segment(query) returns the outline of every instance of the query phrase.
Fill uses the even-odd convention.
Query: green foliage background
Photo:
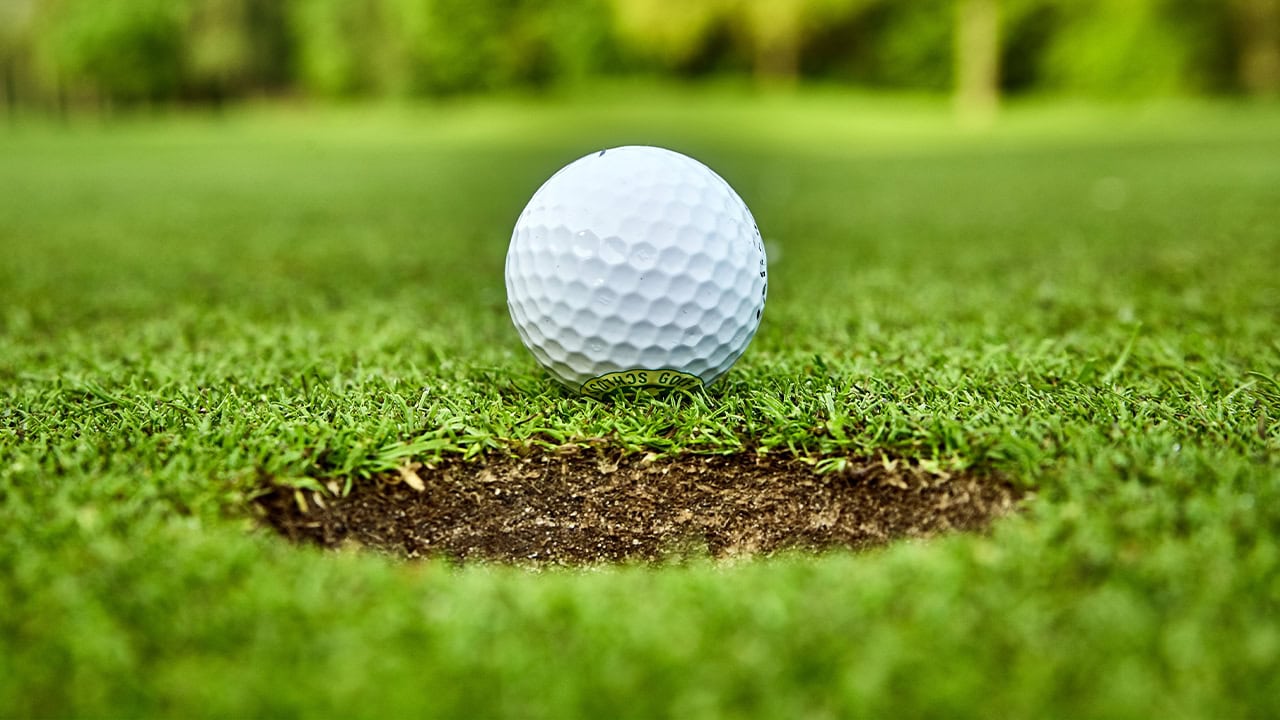
[[[208,102],[267,94],[329,98],[425,96],[576,84],[591,78],[626,76],[773,76],[906,89],[941,90],[951,85],[956,0],[338,0],[0,0],[0,99],[7,105],[66,106],[198,100]],[[997,0],[1001,17],[1002,83],[1007,91],[1054,91],[1106,96],[1236,91],[1249,14],[1275,0]]]

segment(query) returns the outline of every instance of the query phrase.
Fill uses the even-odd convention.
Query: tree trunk
[[[13,117],[16,111],[16,78],[15,63],[4,59],[0,59],[0,68],[3,72],[3,78],[0,78],[0,101],[9,117]]]
[[[1238,0],[1237,7],[1241,33],[1241,40],[1238,59],[1238,67],[1241,86],[1253,95],[1273,96],[1280,95],[1280,0]]]
[[[787,86],[795,84],[799,71],[799,58],[798,45],[794,37],[784,36],[762,44],[756,49],[755,70],[757,78],[765,84]]]
[[[756,79],[763,84],[777,86],[793,86],[799,76],[802,5],[794,0],[769,0],[765,2],[751,2],[747,4],[753,48],[753,69]]]
[[[977,124],[985,124],[994,119],[999,104],[999,40],[998,29],[999,17],[997,0],[957,0],[954,62],[956,107],[962,119]]]

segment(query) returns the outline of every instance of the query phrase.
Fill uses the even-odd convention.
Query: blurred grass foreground
[[[269,97],[318,99],[424,97],[505,90],[545,90],[618,77],[741,78],[777,87],[804,81],[936,92],[957,91],[961,107],[990,113],[1001,94],[1060,93],[1105,97],[1200,94],[1280,94],[1280,0],[529,0],[0,0],[0,103],[11,113],[24,109],[64,112],[176,103],[217,105],[230,100]]]

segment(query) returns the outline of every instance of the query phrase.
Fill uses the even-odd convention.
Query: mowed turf
[[[0,716],[446,715],[473,717],[1230,716],[1274,709],[1280,635],[1280,107],[1014,108],[990,132],[957,131],[942,103],[803,94],[787,98],[650,91],[610,102],[498,100],[402,110],[272,111],[60,124],[20,120],[0,137]],[[1035,491],[1023,515],[999,521],[989,534],[904,543],[871,552],[555,569],[417,561],[293,546],[258,526],[250,499],[266,483],[360,482],[409,462],[580,445],[662,454],[764,452],[818,458],[827,470],[849,457],[915,464],[940,477],[971,469],[998,472]],[[595,148],[628,143],[664,144],[702,158],[734,184],[753,210],[770,249],[770,296],[759,336],[724,384],[705,396],[598,403],[558,391],[520,346],[506,314],[501,268],[511,225],[530,193],[559,166]]]

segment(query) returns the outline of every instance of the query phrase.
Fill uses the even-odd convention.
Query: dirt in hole
[[[582,453],[518,458],[497,457],[474,463],[452,462],[433,468],[412,467],[371,482],[358,482],[347,497],[274,485],[257,500],[266,522],[289,539],[332,547],[362,545],[406,557],[445,557],[460,561],[488,560],[533,564],[575,564],[630,561],[662,561],[697,555],[717,557],[763,554],[785,549],[869,548],[900,538],[923,538],[945,532],[978,530],[1015,509],[1021,493],[1008,483],[989,475],[935,476],[910,465],[849,461],[845,470],[820,475],[800,460],[751,455],[688,457],[648,462],[639,456],[606,457]]]

